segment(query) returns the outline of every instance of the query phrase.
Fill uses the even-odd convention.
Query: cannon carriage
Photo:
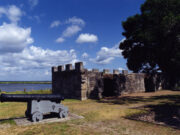
[[[68,116],[68,108],[61,104],[60,104],[63,99],[65,98],[58,94],[54,95],[56,94],[1,94],[0,97],[0,101],[3,102],[27,102],[27,109],[25,113],[26,117],[27,117],[33,121],[34,122],[40,121],[43,119],[43,115],[51,113],[57,113],[59,117],[60,118],[64,118]]]

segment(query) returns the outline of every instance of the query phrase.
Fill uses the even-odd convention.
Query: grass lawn
[[[180,135],[180,130],[175,127],[171,123],[165,122],[166,126],[162,125],[152,124],[152,123],[133,120],[128,119],[127,117],[136,116],[134,115],[144,114],[151,110],[155,111],[157,115],[165,116],[156,112],[156,108],[160,108],[161,112],[165,112],[169,109],[177,110],[178,106],[180,109],[180,92],[176,91],[165,91],[159,91],[155,93],[145,93],[133,94],[124,96],[117,98],[108,98],[100,100],[89,100],[83,101],[68,99],[62,102],[64,105],[68,106],[71,113],[73,113],[84,116],[84,119],[74,120],[69,121],[62,123],[57,123],[43,124],[28,126],[18,126],[14,123],[13,118],[18,117],[24,117],[24,113],[26,108],[26,103],[17,103],[13,102],[9,103],[0,103],[0,135],[9,135],[13,134],[18,135],[55,135],[116,135]],[[40,91],[37,93],[49,93],[49,91]],[[172,115],[167,115],[175,118],[174,114],[169,113]],[[156,119],[161,122],[160,119]]]

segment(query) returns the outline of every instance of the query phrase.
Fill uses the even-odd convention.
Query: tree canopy
[[[180,0],[146,0],[144,4],[141,5],[141,13],[130,17],[122,23],[124,30],[123,34],[126,38],[120,45],[120,49],[122,50],[122,54],[127,60],[127,65],[129,69],[135,72],[145,72],[147,73],[162,72],[168,75],[169,77],[178,78],[180,77]]]

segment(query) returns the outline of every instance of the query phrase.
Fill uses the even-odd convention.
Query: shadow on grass
[[[16,125],[16,124],[14,120],[22,119],[26,119],[27,118],[27,120],[32,122],[32,121],[29,117],[11,117],[13,118],[1,119],[0,120],[0,124],[7,124]],[[58,113],[49,113],[51,114],[47,114],[43,115],[43,120],[48,119],[55,118],[59,118],[59,117]]]
[[[104,103],[124,105],[141,103],[145,105],[142,106],[133,108],[131,109],[138,109],[149,110],[147,114],[143,114],[130,116],[129,118],[131,119],[138,120],[160,124],[172,127],[178,129],[180,129],[180,95],[165,95],[161,96],[154,96],[146,98],[141,96],[137,96],[133,97],[133,96],[120,97],[116,98],[114,97],[102,99],[102,100],[96,102]],[[155,104],[152,103],[154,102]],[[148,106],[147,104],[148,102]],[[150,104],[152,105],[149,105]]]
[[[175,104],[161,103],[163,104],[153,105],[149,105],[144,107],[147,108],[148,108],[152,111],[150,112],[154,112],[155,116],[154,114],[154,121],[158,123],[163,123],[165,125],[180,129],[180,106]]]
[[[3,121],[8,121],[16,119],[20,119],[25,118],[27,117],[11,117],[13,118],[1,119],[0,118],[0,123],[5,122]]]
[[[16,119],[22,119],[26,117],[14,117],[14,118],[0,119],[0,124],[5,124],[16,125],[15,121],[13,120]]]
[[[146,98],[141,96],[133,96],[117,97],[111,97],[105,98],[101,100],[99,100],[96,102],[102,103],[117,104],[123,105],[130,104],[143,103],[152,102],[160,100],[163,100],[173,102],[175,104],[180,104],[180,95],[166,95],[164,96],[154,96]]]

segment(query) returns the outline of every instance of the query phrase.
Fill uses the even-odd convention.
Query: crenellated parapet
[[[65,66],[66,68],[65,69],[66,71],[70,71],[74,69],[73,68],[72,64],[66,64]]]
[[[58,68],[56,67],[52,67],[52,73],[57,72],[58,72]]]
[[[122,74],[127,75],[128,74],[128,70],[122,70]]]
[[[124,75],[128,74],[128,70],[122,70],[122,73],[119,73],[121,72],[117,69],[113,69],[113,72],[109,72],[112,70],[108,69],[104,69],[101,71],[98,69],[96,69],[88,70],[84,68],[83,62],[78,62],[74,64],[74,67],[73,64],[60,65],[56,67],[57,66],[52,67],[52,73],[62,72],[66,72],[69,71],[67,72],[74,71],[82,72],[83,71],[96,73],[109,74],[113,74],[111,75],[116,74],[116,75],[119,74],[124,74]]]
[[[99,69],[92,69],[92,72],[97,72],[95,73],[99,72]]]
[[[72,71],[84,71],[84,69],[83,62],[77,62],[76,64],[75,62],[74,68],[72,64],[60,65],[56,67],[54,67],[56,66],[52,67],[52,73],[63,72],[69,71],[67,72]]]
[[[103,69],[103,74],[109,74],[110,72],[110,70],[108,69]]]
[[[76,63],[75,64],[75,70],[78,71],[83,71],[84,69],[83,62],[78,62]]]
[[[119,74],[119,70],[115,69],[113,70],[113,74]]]
[[[63,65],[59,65],[58,68],[58,72],[60,72],[64,71],[64,66]]]

